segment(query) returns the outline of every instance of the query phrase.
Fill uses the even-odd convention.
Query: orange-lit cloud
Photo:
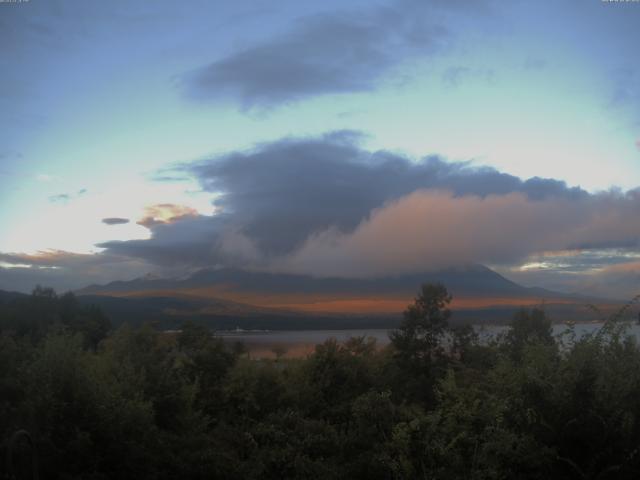
[[[602,269],[602,273],[606,274],[607,273],[634,273],[640,275],[640,261],[634,261],[636,262],[631,262],[613,265],[611,265]]]
[[[148,228],[160,224],[168,224],[185,217],[194,216],[199,215],[196,209],[187,206],[172,204],[158,204],[149,206],[144,209],[144,216],[136,223]]]
[[[314,272],[319,275],[371,276],[431,269],[472,262],[507,263],[536,252],[567,249],[584,243],[593,244],[621,243],[640,236],[640,221],[627,202],[613,197],[585,203],[555,198],[537,201],[533,201],[519,193],[500,195],[457,197],[448,192],[418,191],[376,210],[351,233],[346,234],[331,228],[310,237],[302,248],[283,260],[283,269],[296,272]]]
[[[91,259],[95,262],[102,263],[102,260],[93,255],[76,253],[59,250],[44,250],[33,254],[15,253],[0,253],[0,260],[8,264],[18,264],[39,267],[49,267],[56,266],[61,262],[76,263]]]

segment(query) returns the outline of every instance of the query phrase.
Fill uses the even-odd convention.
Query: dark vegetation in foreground
[[[52,290],[37,288],[31,297],[0,302],[0,426],[3,454],[7,454],[12,434],[23,429],[29,432],[38,451],[40,479],[289,479],[490,479],[497,478],[636,479],[640,473],[640,348],[613,317],[597,333],[577,339],[570,328],[561,338],[551,337],[551,323],[542,310],[519,311],[507,332],[490,345],[479,344],[470,327],[449,328],[448,293],[442,285],[424,285],[386,349],[378,349],[370,338],[354,338],[342,345],[330,340],[316,347],[315,353],[303,360],[248,360],[241,345],[231,346],[210,335],[204,327],[187,322],[179,335],[166,335],[148,326],[111,328],[101,310],[80,305],[71,293],[58,297]],[[25,442],[16,440],[8,457],[16,478],[30,478],[31,454]]]

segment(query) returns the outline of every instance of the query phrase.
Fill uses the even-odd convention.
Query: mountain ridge
[[[127,281],[116,281],[103,285],[90,285],[74,292],[82,303],[99,305],[116,324],[153,322],[168,328],[178,328],[187,318],[215,329],[291,329],[296,330],[332,328],[393,328],[397,326],[403,312],[417,294],[421,284],[439,282],[445,285],[452,295],[453,322],[461,323],[506,323],[518,308],[542,305],[559,321],[588,321],[584,303],[603,303],[599,300],[533,287],[524,287],[483,265],[474,264],[436,271],[365,279],[351,278],[320,278],[304,275],[247,271],[238,269],[202,269],[182,278],[160,278],[148,275]]]
[[[543,295],[549,298],[565,298],[571,295],[535,287],[524,287],[512,281],[483,265],[474,264],[465,268],[458,267],[429,272],[425,272],[369,278],[315,277],[308,275],[281,273],[259,272],[228,268],[220,269],[200,269],[186,278],[176,279],[167,278],[159,279],[152,279],[141,277],[126,281],[116,281],[101,285],[91,285],[75,291],[78,295],[95,294],[108,294],[178,289],[184,290],[215,285],[227,285],[246,291],[258,291],[267,294],[345,294],[397,294],[416,293],[422,283],[438,282],[444,284],[454,296],[484,295],[497,294],[537,296]]]

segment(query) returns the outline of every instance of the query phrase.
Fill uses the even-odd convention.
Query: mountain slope
[[[14,300],[25,297],[28,295],[21,293],[12,291],[8,291],[0,290],[0,303],[8,302]]]
[[[116,281],[103,286],[93,285],[76,292],[80,295],[100,295],[134,297],[182,297],[235,302],[260,308],[271,308],[289,310],[360,313],[385,312],[400,312],[415,295],[421,284],[439,282],[443,283],[453,295],[458,307],[500,304],[525,304],[540,300],[567,301],[568,295],[537,288],[522,287],[482,265],[472,265],[464,267],[429,272],[369,279],[317,278],[312,276],[245,271],[236,269],[215,269],[201,270],[184,279],[166,279],[140,278],[129,281]]]

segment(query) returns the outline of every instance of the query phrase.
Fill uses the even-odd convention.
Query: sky
[[[425,271],[471,263],[482,263],[524,285],[622,298],[638,293],[640,282],[640,33],[640,2],[589,0],[495,1],[491,0],[295,1],[143,1],[26,0],[0,3],[0,238],[0,289],[29,291],[37,282],[65,289],[146,275],[181,276],[201,268],[231,267],[319,276],[370,277]]]

